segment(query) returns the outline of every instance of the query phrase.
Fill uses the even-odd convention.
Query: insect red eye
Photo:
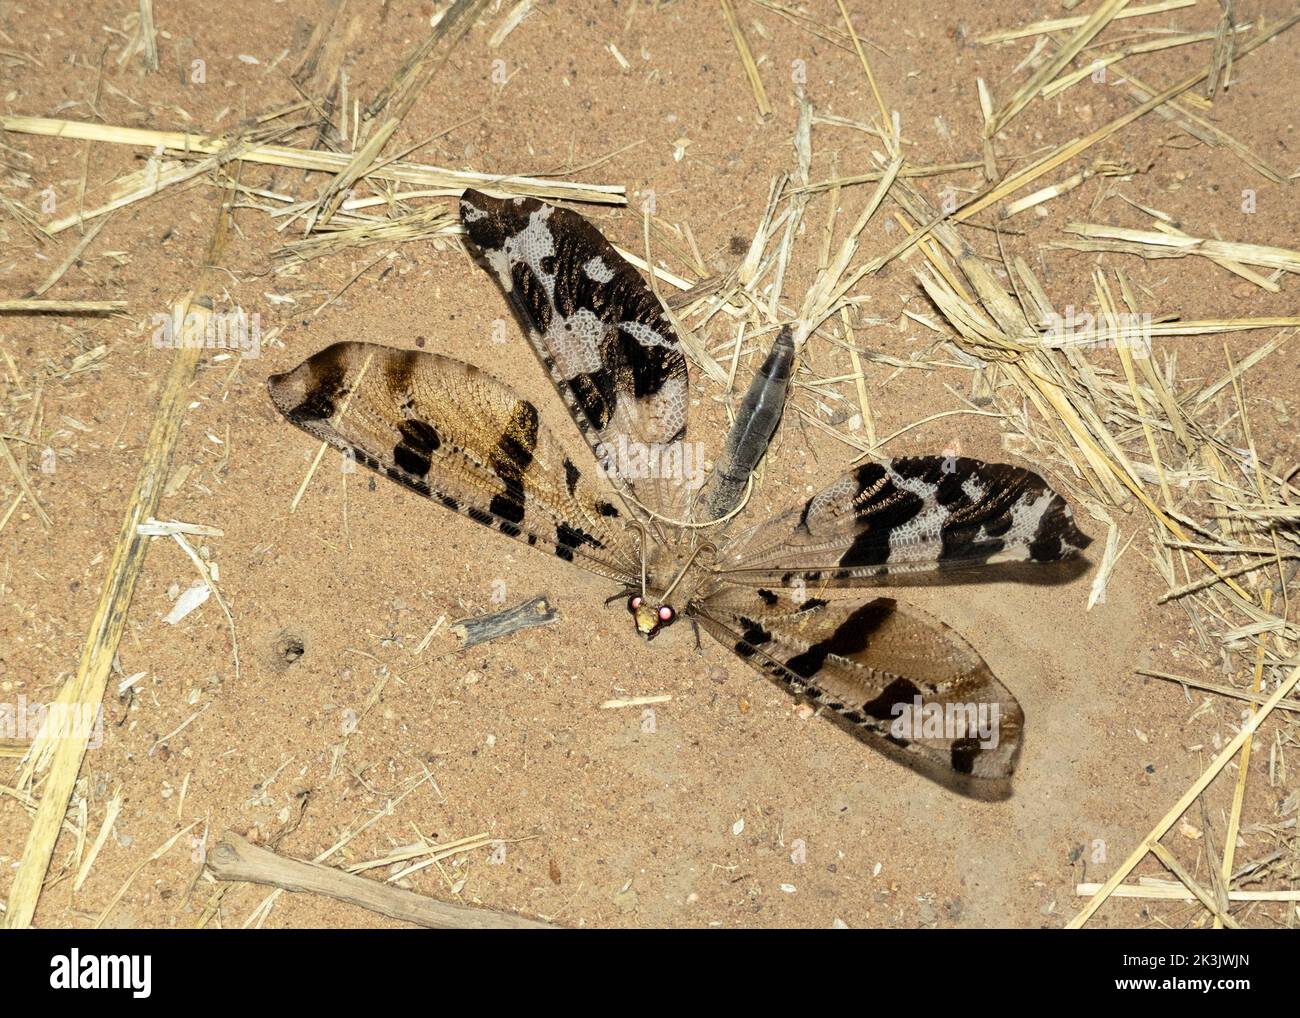
[[[672,607],[665,605],[658,608],[658,617],[660,621],[665,623],[670,622],[673,618],[675,613]]]
[[[629,610],[635,610],[641,606],[642,602],[642,598],[639,596],[632,596],[629,600],[628,604]]]

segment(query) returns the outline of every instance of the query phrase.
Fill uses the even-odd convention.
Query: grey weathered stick
[[[548,625],[558,620],[558,616],[550,605],[548,595],[542,594],[515,607],[487,615],[461,620],[454,624],[451,631],[462,640],[464,649],[526,629]]]
[[[250,882],[269,885],[288,891],[322,894],[394,918],[429,928],[456,929],[500,929],[555,928],[548,924],[507,913],[443,903],[427,897],[318,864],[284,857],[253,844],[233,832],[227,832],[207,856],[207,867],[214,876],[221,880]]]

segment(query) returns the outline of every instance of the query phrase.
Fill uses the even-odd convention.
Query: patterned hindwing
[[[687,421],[687,367],[677,336],[656,298],[636,270],[621,257],[594,226],[577,213],[530,198],[497,199],[469,189],[461,197],[460,212],[471,252],[489,268],[515,309],[530,340],[579,427],[614,481],[631,489],[638,500],[661,512],[680,503],[682,482],[653,464],[679,462]]]
[[[737,536],[721,551],[718,570],[729,581],[750,584],[789,584],[803,581],[842,585],[882,575],[1018,561],[1053,562],[1073,556],[1092,541],[1076,527],[1070,507],[1040,476],[1022,468],[958,457],[924,456],[861,465],[803,503]]]
[[[576,467],[553,436],[539,423],[537,409],[502,383],[472,365],[435,354],[394,349],[369,343],[343,342],[320,351],[289,372],[268,378],[272,402],[292,423],[406,487],[480,523],[623,583],[639,576],[639,560],[629,544],[619,509]]]
[[[1016,699],[992,674],[978,653],[953,629],[883,597],[857,604],[831,603],[815,597],[798,604],[768,589],[748,590],[731,587],[709,597],[696,608],[698,620],[720,642],[796,695],[801,695],[836,714],[869,741],[942,776],[965,776],[989,779],[1008,778],[1015,768],[1023,727],[1023,713]]]

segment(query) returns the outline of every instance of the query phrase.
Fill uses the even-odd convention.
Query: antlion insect
[[[459,205],[469,248],[496,278],[584,438],[606,466],[607,483],[570,459],[529,402],[476,366],[444,356],[357,342],[336,343],[268,382],[272,400],[289,421],[414,491],[486,526],[620,583],[638,632],[649,641],[684,614],[748,663],[834,713],[867,738],[939,773],[1001,779],[1013,772],[1023,725],[1022,708],[970,645],[952,629],[882,597],[848,603],[798,595],[809,586],[868,587],[885,576],[1016,561],[1046,563],[1068,558],[1088,545],[1063,498],[1029,470],[957,457],[923,456],[859,465],[801,504],[723,540],[729,521],[712,528],[699,526],[733,512],[780,419],[796,353],[787,331],[781,333],[743,402],[716,469],[702,493],[693,491],[669,470],[634,477],[609,450],[631,446],[681,453],[687,426],[688,369],[677,336],[647,284],[590,223],[576,213],[532,199],[497,199],[470,189]]]

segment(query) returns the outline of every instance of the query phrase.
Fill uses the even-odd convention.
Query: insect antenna
[[[639,549],[641,584],[641,595],[644,600],[647,595],[647,555],[646,550],[647,536],[647,529],[645,523],[639,520],[633,519],[628,521],[630,525],[636,528],[639,536]]]
[[[713,543],[706,542],[699,545],[692,553],[675,578],[661,596],[661,600],[666,603],[672,592],[680,582],[701,552],[707,549],[716,555],[717,549]]]

